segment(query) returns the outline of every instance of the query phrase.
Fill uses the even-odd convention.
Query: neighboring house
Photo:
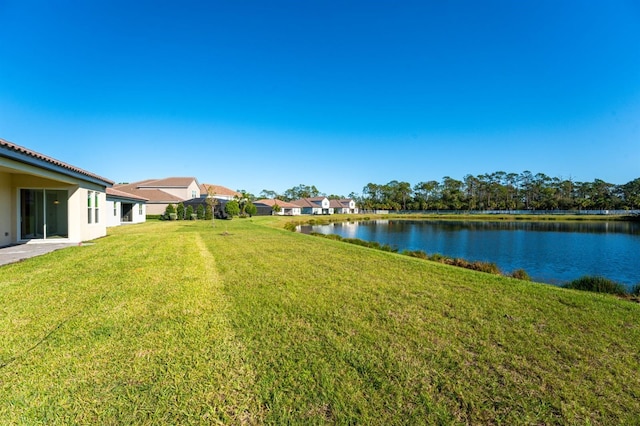
[[[0,246],[29,242],[80,242],[105,236],[107,227],[106,210],[106,188],[113,186],[113,181],[7,141],[0,138]]]
[[[330,201],[330,205],[333,209],[336,214],[358,214],[358,209],[354,200],[350,199],[334,199]]]
[[[141,223],[146,221],[146,202],[149,201],[145,198],[111,188],[106,188],[106,199],[107,205],[106,210],[107,222],[107,226],[117,226],[122,224]]]
[[[270,208],[270,214],[291,216],[296,215],[302,214],[302,208],[295,204],[279,200],[269,199],[263,199],[252,202],[261,211],[260,209],[262,206]],[[279,206],[280,210],[277,212],[273,209],[276,204]]]
[[[290,202],[300,207],[302,214],[334,214],[333,209],[330,205],[330,201],[325,197],[315,197],[311,198],[304,198],[292,201]]]
[[[163,214],[169,204],[175,204],[191,199],[201,197],[200,186],[196,178],[192,177],[172,177],[163,179],[152,179],[126,184],[122,184],[114,185],[114,189],[140,197],[147,199],[146,208],[146,214],[151,215],[158,215]]]
[[[233,200],[234,198],[238,198],[242,196],[242,194],[238,192],[223,186],[210,184],[201,184],[200,187],[200,197],[204,198],[211,197],[222,200]]]

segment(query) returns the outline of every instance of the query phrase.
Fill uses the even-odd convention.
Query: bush
[[[232,217],[240,214],[240,208],[238,202],[234,200],[230,200],[232,201],[227,202],[224,209],[226,214],[227,214]]]
[[[298,224],[294,222],[288,222],[284,225],[284,229],[294,232],[295,232]]]
[[[199,205],[198,205],[196,210],[197,218],[198,219],[203,220],[201,219],[205,219],[205,209],[203,205],[201,204]]]
[[[211,221],[213,218],[213,213],[212,206],[208,204],[205,207],[204,219],[207,220]]]
[[[640,283],[639,283],[632,287],[631,291],[630,289],[630,294],[633,296],[640,296]]]
[[[565,288],[602,293],[621,295],[626,295],[626,288],[621,284],[615,282],[606,278],[598,276],[584,276],[566,284]]]
[[[178,220],[183,220],[185,217],[185,208],[183,203],[181,202],[177,205],[176,210]]]
[[[517,279],[527,281],[531,281],[530,277],[524,269],[519,269],[512,272],[511,277]]]
[[[188,205],[186,209],[185,219],[194,220],[194,213],[194,209],[192,205]]]

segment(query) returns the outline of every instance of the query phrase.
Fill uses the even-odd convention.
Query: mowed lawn
[[[105,239],[0,268],[0,424],[598,424],[640,424],[640,305],[611,296],[585,293],[489,275],[283,230],[284,221],[271,217],[215,222],[157,222],[113,228]]]

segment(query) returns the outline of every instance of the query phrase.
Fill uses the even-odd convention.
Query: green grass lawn
[[[0,424],[575,424],[639,424],[640,414],[640,305],[611,296],[568,290],[491,275],[282,230],[285,219],[266,217],[242,220],[206,222],[153,222],[111,229],[109,236],[87,246],[69,248],[0,269]]]

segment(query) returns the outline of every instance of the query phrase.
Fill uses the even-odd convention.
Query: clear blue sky
[[[326,194],[360,192],[365,184],[402,180],[412,183],[500,171],[520,173],[525,170],[584,182],[598,178],[620,185],[640,176],[640,3],[636,1],[538,1],[335,1],[67,1],[0,0],[0,137],[120,182],[172,176],[195,176],[201,181],[259,193],[263,188],[281,192],[298,184],[315,185]]]

